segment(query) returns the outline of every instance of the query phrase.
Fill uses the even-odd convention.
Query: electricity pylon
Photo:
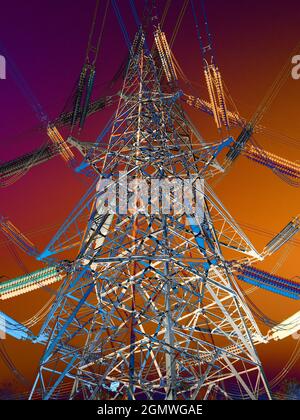
[[[190,122],[178,103],[180,91],[163,92],[156,63],[144,43],[144,35],[140,32],[135,38],[117,110],[113,120],[87,154],[86,160],[80,169],[93,171],[97,177],[94,183],[40,257],[41,259],[66,251],[80,243],[77,258],[67,267],[68,273],[40,333],[50,337],[42,358],[32,395],[40,395],[45,399],[59,398],[62,389],[69,389],[69,399],[192,399],[211,398],[216,394],[229,399],[233,390],[236,398],[257,399],[261,393],[270,397],[262,367],[253,343],[254,337],[262,335],[239,289],[224,255],[224,248],[254,258],[259,255],[205,182],[219,168],[216,158],[219,152],[231,143],[231,139],[207,145]],[[172,182],[170,189],[170,199],[161,210],[166,191],[162,188]],[[193,206],[194,196],[200,197],[200,206]],[[152,191],[145,200],[145,190]],[[123,193],[129,190],[129,199]]]

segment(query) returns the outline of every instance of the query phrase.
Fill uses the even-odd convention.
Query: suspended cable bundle
[[[154,35],[155,41],[159,55],[165,75],[169,83],[175,82],[178,80],[174,64],[173,64],[171,52],[164,31],[163,33],[159,27],[155,32]]]
[[[53,294],[53,295],[46,303],[35,315],[28,319],[22,322],[23,325],[29,328],[31,328],[42,321],[49,312],[56,296],[56,293]]]
[[[191,0],[192,11],[196,29],[197,36],[199,43],[203,61],[204,75],[209,96],[211,110],[218,130],[221,130],[223,124],[228,130],[230,127],[230,120],[227,114],[227,109],[225,95],[221,75],[218,67],[215,62],[212,40],[205,9],[204,2],[201,3],[204,20],[206,41],[204,41],[204,37],[201,36],[200,25],[193,0]]]
[[[228,130],[230,127],[230,118],[228,115],[226,104],[224,91],[220,71],[213,64],[209,65],[207,64],[204,70],[204,73],[208,91],[210,100],[210,108],[212,111],[217,128],[220,130],[223,124]]]
[[[20,257],[14,244],[12,244],[9,240],[7,244],[6,243],[7,248],[12,256],[14,258],[18,265],[24,273],[29,273],[29,271],[27,267],[23,261]]]
[[[0,165],[0,187],[6,187],[11,185],[23,176],[33,167],[48,160],[58,154],[58,149],[51,144],[47,141],[42,147],[32,152],[26,154],[16,159],[7,162]]]
[[[72,127],[76,124],[80,116],[82,99],[85,85],[86,84],[86,80],[88,67],[87,65],[84,65],[82,69],[80,74],[77,88],[74,101],[74,105],[72,119]]]
[[[37,255],[38,252],[36,248],[32,242],[15,226],[13,224],[11,221],[4,217],[0,217],[0,230],[13,242],[24,251],[28,253],[30,255]]]
[[[86,94],[82,111],[80,121],[80,127],[82,128],[84,124],[88,111],[90,103],[92,92],[95,80],[95,75],[96,71],[94,67],[91,67],[90,69],[90,73],[88,78]]]
[[[96,62],[98,57],[100,45],[102,38],[109,5],[109,0],[107,0],[102,19],[102,23],[98,22],[100,15],[99,0],[97,0],[96,3],[93,19],[88,42],[85,61],[81,71],[75,95],[72,117],[72,128],[79,122],[79,127],[83,128],[89,109],[95,80],[96,70]]]
[[[279,172],[293,178],[300,179],[300,164],[297,164],[271,153],[254,146],[250,146],[250,148],[247,148],[244,152],[245,156],[254,161],[258,163],[268,167],[271,169],[275,169]]]
[[[207,67],[204,71],[205,78],[209,95],[210,103],[213,114],[214,119],[218,129],[222,128],[221,127],[221,123],[219,114],[218,109],[218,105],[216,93],[214,88],[214,84],[213,80],[212,73],[210,70],[210,66],[207,66]]]
[[[140,29],[139,31],[134,38],[131,49],[131,55],[133,55],[140,54],[144,44],[145,40],[145,36],[144,31]]]
[[[300,187],[300,176],[299,172],[300,168],[300,165],[270,153],[264,150],[253,137],[250,140],[252,144],[252,148],[250,150],[250,154],[248,154],[246,148],[244,151],[247,157],[252,160],[258,163],[270,168],[275,175],[279,177],[282,181],[294,187]]]
[[[213,107],[211,103],[203,99],[190,95],[188,95],[184,94],[182,98],[188,105],[200,110],[210,115],[215,116],[214,112]],[[228,123],[231,125],[236,126],[242,126],[244,125],[246,120],[241,117],[236,113],[226,110],[226,119],[228,119]],[[218,115],[222,115],[222,110],[223,109],[218,106],[216,111]],[[224,124],[224,120],[222,116],[221,121],[221,123]]]
[[[214,67],[213,66],[214,77],[214,81],[216,88],[218,100],[219,107],[221,111],[221,113],[220,118],[222,122],[226,127],[228,129],[230,128],[229,119],[227,114],[227,110],[225,96],[223,85],[222,81],[221,74],[218,68]]]
[[[279,74],[273,83],[270,87],[265,96],[261,102],[258,108],[250,120],[244,127],[237,139],[235,143],[230,149],[226,156],[225,166],[229,166],[241,153],[252,136],[254,131],[255,126],[260,122],[266,112],[270,107],[278,93],[287,80],[290,76],[291,63],[289,58],[287,63],[283,67]]]
[[[188,5],[188,0],[184,0],[183,4],[177,19],[173,32],[170,42],[170,48],[172,48],[178,33],[184,16]]]
[[[47,133],[49,137],[56,146],[58,146],[61,155],[63,159],[67,162],[68,162],[74,159],[74,155],[70,148],[67,144],[58,130],[55,126],[51,125],[49,125],[47,129]]]
[[[299,217],[296,217],[284,227],[281,232],[278,233],[266,246],[263,252],[267,255],[269,255],[275,252],[283,245],[293,237],[300,229],[300,222]]]
[[[4,345],[3,340],[0,340],[0,356],[7,367],[8,367],[9,371],[13,373],[17,380],[22,382],[24,385],[28,386],[29,384],[28,380],[27,380],[24,376],[17,368],[10,357],[6,350]]]
[[[165,22],[166,17],[171,4],[171,0],[167,0],[166,2],[162,16],[160,20],[160,25],[162,28]]]

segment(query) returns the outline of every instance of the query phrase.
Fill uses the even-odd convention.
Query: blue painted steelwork
[[[284,287],[279,288],[278,286],[272,286],[271,283],[272,282],[266,283],[261,282],[261,280],[257,280],[246,276],[238,275],[238,279],[250,284],[254,285],[258,287],[272,292],[292,299],[299,300],[300,298],[300,291],[295,293],[290,289],[288,287],[284,288]]]

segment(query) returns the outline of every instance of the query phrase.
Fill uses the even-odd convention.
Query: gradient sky
[[[30,98],[22,92],[22,77],[51,120],[61,112],[71,95],[83,63],[95,1],[50,0],[24,2],[20,0],[12,0],[1,5],[0,26],[0,51],[17,70],[18,76],[9,64],[7,72],[7,80],[0,80],[0,161],[6,161],[31,151],[45,143],[47,138],[34,110]],[[213,36],[217,60],[227,87],[240,113],[247,118],[251,116],[299,41],[300,0],[242,0],[206,0],[210,28]],[[86,188],[86,182],[81,175],[77,175],[59,157],[35,168],[10,187],[0,190],[0,214],[7,216],[42,249],[72,209]],[[271,172],[241,157],[226,176],[215,187],[216,192],[232,215],[240,223],[259,251],[270,239],[269,233],[276,233],[293,217],[300,213],[299,189],[287,185]],[[300,81],[289,79],[264,117],[263,124],[278,134],[256,137],[265,149],[294,161],[300,160],[300,141],[290,139],[300,139]],[[126,45],[112,8],[110,8],[97,65],[96,96],[103,94],[105,85],[113,76],[126,56]],[[201,65],[201,59],[191,12],[189,7],[174,45],[173,51],[186,75],[197,87],[199,95],[207,98]],[[41,351],[40,347],[8,339],[3,343],[14,363],[30,382],[34,376]],[[271,318],[279,322],[299,310],[299,303],[264,291],[259,291],[250,295],[256,305]],[[261,346],[258,350],[269,378],[274,378],[287,362],[297,342],[290,338],[283,342]],[[279,261],[283,261],[276,273],[289,278],[299,277],[300,236],[296,242],[258,266],[271,271]],[[40,291],[1,304],[0,309],[22,322],[32,316],[49,297]],[[11,278],[24,273],[7,250],[5,236],[0,236],[1,274]],[[209,118],[191,109],[190,115],[204,137],[211,140],[218,136]],[[93,140],[101,131],[106,120],[113,110],[109,110],[101,116],[94,116],[82,134],[82,139]],[[173,0],[164,29],[170,39],[183,0]],[[13,375],[0,360],[0,383],[4,389],[9,383],[21,392],[26,386],[18,385]],[[127,0],[118,1],[130,36],[134,35],[136,28]],[[42,265],[19,252],[29,270],[37,269]],[[287,377],[300,379],[299,360]],[[246,228],[245,224],[261,228],[266,234],[258,234]],[[159,1],[158,15],[161,16],[165,1]],[[144,0],[136,0],[138,10],[142,9]]]

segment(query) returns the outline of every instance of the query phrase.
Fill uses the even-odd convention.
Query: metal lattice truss
[[[71,266],[40,334],[49,337],[32,394],[41,394],[44,399],[59,398],[59,391],[63,385],[70,387],[69,397],[91,399],[108,398],[185,399],[210,398],[211,391],[218,389],[223,397],[233,391],[241,398],[257,399],[262,391],[269,398],[269,390],[252,340],[261,334],[226,262],[224,255],[225,250],[244,257],[259,259],[259,255],[204,180],[220,169],[216,159],[220,151],[231,143],[232,138],[213,144],[206,144],[189,122],[178,103],[180,92],[163,92],[154,60],[144,46],[144,36],[140,32],[135,39],[116,115],[93,147],[88,151],[86,160],[79,169],[93,171],[98,178],[42,254],[41,259],[78,247],[77,258]],[[149,187],[153,179],[181,179],[192,178],[194,191],[201,186],[202,212],[187,212],[185,208],[169,214],[133,211],[122,214],[105,211],[108,199],[96,186],[100,179],[116,183],[117,192],[124,181],[119,172],[126,175],[127,182],[135,180]],[[173,197],[179,191],[173,190]]]

